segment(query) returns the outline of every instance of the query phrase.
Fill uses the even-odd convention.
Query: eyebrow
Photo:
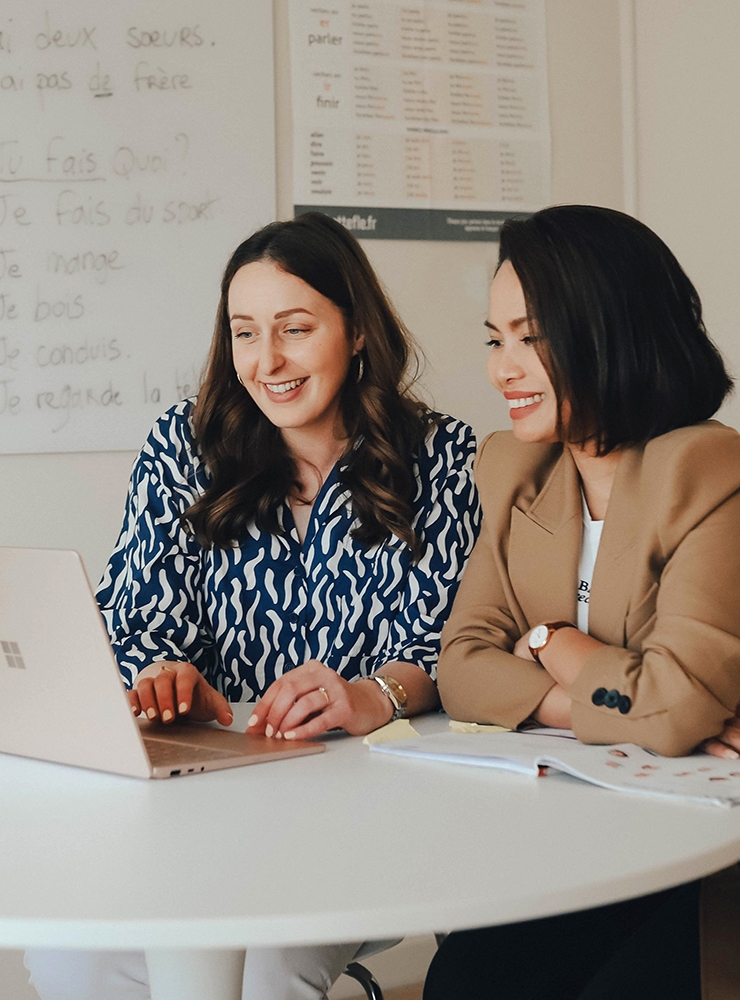
[[[528,324],[529,321],[527,316],[523,316],[512,321],[509,325],[512,330],[518,330],[523,325]],[[484,326],[498,333],[500,332],[496,326],[487,320],[484,321]]]
[[[311,316],[315,315],[309,310],[302,307],[292,308],[275,314],[274,319],[281,319],[297,313],[303,313]],[[230,316],[229,321],[233,322],[236,320],[244,320],[254,322],[254,317],[246,314],[234,314]]]

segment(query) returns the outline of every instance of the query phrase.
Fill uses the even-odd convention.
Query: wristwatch
[[[396,721],[404,716],[406,709],[408,697],[406,692],[402,685],[393,677],[386,675],[372,674],[368,679],[376,682],[384,693],[392,703],[394,710],[390,721]]]
[[[557,621],[548,623],[540,624],[531,631],[528,643],[529,650],[535,661],[542,666],[539,654],[543,651],[550,641],[554,633],[561,628],[575,628],[572,622],[564,621]]]

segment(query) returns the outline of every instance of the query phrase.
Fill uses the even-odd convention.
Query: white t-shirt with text
[[[604,521],[594,521],[591,516],[584,496],[582,494],[583,526],[582,544],[579,565],[577,599],[577,628],[588,635],[589,603],[592,579],[603,527]]]

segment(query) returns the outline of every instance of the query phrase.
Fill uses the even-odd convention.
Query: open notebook
[[[371,751],[447,763],[504,769],[536,777],[545,775],[553,769],[608,789],[672,798],[685,801],[729,807],[740,803],[740,761],[729,761],[702,754],[676,758],[662,757],[631,744],[611,745],[587,745],[574,740],[535,732],[471,733],[451,732],[371,745]]]

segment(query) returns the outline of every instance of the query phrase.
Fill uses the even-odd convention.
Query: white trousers
[[[30,982],[42,1000],[150,1000],[149,979],[144,952],[128,952],[78,951],[28,949],[25,955],[25,964],[30,974]],[[394,940],[306,947],[249,949],[245,960],[242,994],[242,1000],[326,1000],[327,992],[349,963],[356,959],[387,949],[399,942]]]

